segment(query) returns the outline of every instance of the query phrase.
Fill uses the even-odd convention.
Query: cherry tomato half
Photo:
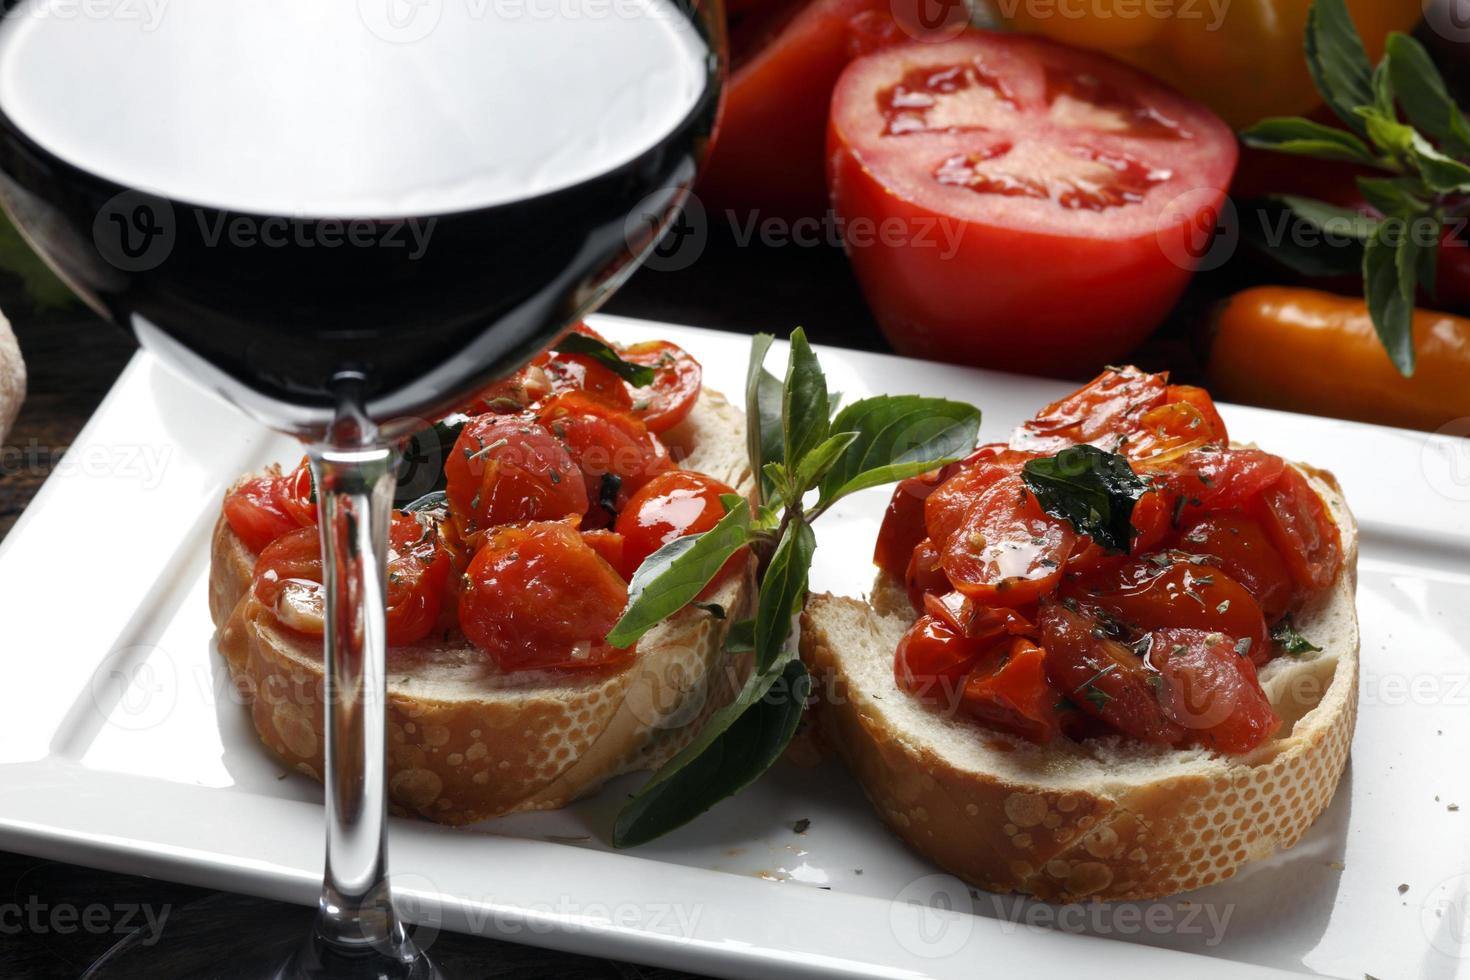
[[[898,644],[894,665],[896,683],[903,690],[952,707],[957,703],[966,676],[980,655],[995,645],[994,640],[977,640],[965,637],[934,617],[922,616],[908,630]]]
[[[304,459],[291,473],[255,478],[244,482],[227,496],[223,506],[223,517],[251,553],[258,554],[275,539],[300,527],[315,526],[317,519],[317,509],[312,490],[312,481],[308,462]]]
[[[663,341],[650,341],[629,346],[621,352],[622,360],[654,369],[655,379],[651,385],[629,389],[632,413],[654,433],[663,433],[681,422],[689,415],[698,399],[702,384],[702,368],[698,361],[677,345]]]
[[[1274,623],[1287,612],[1294,594],[1294,582],[1283,558],[1258,521],[1239,513],[1223,513],[1206,515],[1188,528],[1180,537],[1178,547],[1189,554],[1205,556],[1248,590],[1259,605],[1267,621]]]
[[[1062,565],[1074,547],[1076,536],[1069,524],[1046,513],[1018,475],[1005,477],[983,492],[961,524],[940,547],[941,565],[954,588],[971,597],[995,606],[1021,607],[1052,591],[1062,576]]]
[[[493,530],[467,569],[459,606],[459,623],[466,637],[503,670],[546,669],[568,670],[621,666],[632,660],[633,648],[611,648],[604,639],[626,607],[627,589],[622,577],[565,522],[534,522]]]
[[[1010,440],[1014,449],[1053,454],[1072,445],[1095,443],[1113,452],[1122,437],[1133,431],[1140,416],[1165,403],[1168,396],[1167,374],[1146,374],[1135,367],[1108,368],[1092,381],[1071,394],[1047,406],[1032,419],[1019,426]]]
[[[1342,565],[1342,548],[1340,534],[1324,503],[1302,474],[1293,467],[1286,467],[1277,482],[1265,490],[1256,511],[1261,522],[1284,558],[1299,588],[1308,593],[1327,589],[1335,580]]]
[[[998,656],[982,657],[966,677],[961,698],[962,710],[990,727],[1016,735],[1038,744],[1046,744],[1059,735],[1062,727],[1058,707],[1062,700],[1062,694],[1046,675],[1044,651],[1025,638],[1015,636],[998,647]]]
[[[589,503],[586,488],[575,462],[559,441],[528,414],[478,416],[466,423],[445,462],[446,492],[450,512],[466,534],[503,524],[531,520],[552,520],[586,513]]]
[[[580,473],[587,498],[592,507],[585,524],[590,527],[604,526],[626,507],[630,497],[652,477],[671,468],[668,452],[662,443],[638,418],[584,392],[568,391],[554,396],[539,410],[538,419],[564,447]],[[607,504],[611,504],[612,513],[607,513]]]
[[[915,549],[927,536],[924,517],[926,500],[939,484],[939,473],[930,473],[900,481],[894,489],[875,544],[874,563],[882,570],[895,577],[902,577]]]
[[[623,536],[623,563],[620,567],[628,579],[647,557],[674,539],[711,530],[726,514],[721,495],[736,493],[728,485],[705,475],[689,471],[673,470],[653,477],[632,496],[618,517],[613,529]]]
[[[1270,739],[1282,724],[1261,688],[1251,658],[1239,656],[1227,637],[1192,629],[1160,629],[1151,633],[1150,659],[1157,667],[1162,678],[1158,697],[1166,717],[1189,732],[1188,740],[1222,753],[1237,754],[1248,752]]]

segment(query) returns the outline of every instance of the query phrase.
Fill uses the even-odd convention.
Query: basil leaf
[[[1430,206],[1417,195],[1422,189],[1421,182],[1414,178],[1376,178],[1358,177],[1357,185],[1367,203],[1387,217],[1410,218],[1426,213]],[[1369,235],[1363,236],[1365,241],[1371,235],[1371,230]]]
[[[1296,117],[1271,117],[1241,132],[1242,141],[1249,147],[1324,160],[1342,161],[1377,167],[1383,163],[1358,136],[1339,128]]]
[[[772,671],[754,674],[733,702],[715,712],[692,742],[661,767],[619,813],[613,832],[613,846],[624,848],[642,844],[683,825],[753,782],[779,758],[800,725],[812,681],[800,659],[793,657]]]
[[[791,335],[789,360],[784,384],[783,411],[784,462],[792,470],[796,469],[808,453],[828,437],[830,416],[827,386],[825,376],[801,328],[797,328]]]
[[[1130,521],[1134,507],[1149,485],[1135,474],[1124,457],[1087,445],[1078,445],[1064,450],[1054,456],[1027,461],[1023,467],[1023,480],[1046,512],[1069,522],[1079,534],[1087,535],[1105,548],[1115,552],[1124,552],[1129,549],[1135,532]]]
[[[1373,105],[1379,113],[1391,118],[1397,118],[1394,86],[1387,59],[1378,64],[1371,75],[1371,83],[1374,99]]]
[[[1391,113],[1386,114],[1371,106],[1362,106],[1356,112],[1364,122],[1369,139],[1375,146],[1395,160],[1402,160],[1408,157],[1418,134],[1412,127],[1401,122]],[[1392,169],[1399,169],[1396,163]]]
[[[1387,39],[1385,60],[1392,78],[1397,97],[1407,116],[1416,128],[1439,141],[1448,153],[1457,157],[1470,156],[1470,123],[1450,96],[1443,77],[1423,46],[1411,37],[1399,32],[1392,32]]]
[[[1310,652],[1320,652],[1321,648],[1313,644],[1297,631],[1289,614],[1271,629],[1271,637],[1274,643],[1285,653],[1292,656],[1298,656]]]
[[[591,357],[617,374],[621,379],[635,387],[644,387],[654,383],[656,374],[652,368],[627,362],[610,346],[594,337],[574,331],[566,335],[553,348],[556,352],[586,355]]]
[[[1366,241],[1377,227],[1377,219],[1354,210],[1335,206],[1324,202],[1292,195],[1280,195],[1275,198],[1285,204],[1295,216],[1331,235]]]
[[[1318,90],[1335,113],[1357,133],[1366,134],[1364,120],[1355,113],[1356,107],[1372,105],[1374,100],[1371,79],[1372,69],[1360,37],[1343,0],[1316,0],[1310,8],[1306,32],[1306,56],[1309,69]]]
[[[1455,193],[1470,193],[1470,166],[1442,153],[1414,131],[1407,154],[1418,169],[1422,181],[1430,190],[1440,194]]]
[[[750,511],[743,501],[721,519],[715,527],[704,533],[677,538],[658,549],[639,566],[630,583],[628,607],[605,639],[613,647],[628,647],[653,627],[692,601],[715,576],[728,558],[750,540]]]
[[[776,663],[790,634],[793,616],[800,610],[807,590],[808,577],[816,544],[814,533],[805,521],[797,519],[789,523],[768,565],[760,587],[754,631],[756,670],[764,672]]]
[[[795,477],[796,484],[803,492],[808,488],[816,486],[837,462],[843,453],[857,438],[857,432],[838,432],[811,450],[801,462]]]
[[[752,339],[746,387],[747,448],[752,473],[757,475],[757,481],[760,492],[758,503],[768,498],[772,489],[763,475],[765,464],[783,462],[784,454],[781,415],[784,398],[782,383],[764,368],[764,361],[774,338],[768,334],[760,333]]]
[[[468,420],[466,416],[455,414],[417,433],[407,440],[399,459],[393,505],[400,508],[432,492],[444,490],[446,486],[445,466],[449,454]]]
[[[1354,236],[1357,231],[1365,231],[1365,239],[1377,224],[1376,219],[1358,215],[1359,221],[1351,221],[1344,217],[1332,217],[1327,213],[1340,210],[1323,204],[1324,213],[1316,216],[1321,223],[1303,217],[1281,197],[1248,203],[1243,208],[1242,233],[1248,242],[1271,259],[1302,275],[1316,277],[1359,276],[1362,268],[1362,242]],[[1305,199],[1291,199],[1304,205],[1317,205],[1321,203]]]
[[[914,476],[968,455],[974,448],[981,418],[979,410],[968,404],[936,398],[912,395],[872,397],[855,402],[838,413],[831,426],[835,432],[856,432],[857,436],[822,480],[819,506],[824,506],[852,492]]]
[[[754,652],[754,635],[755,621],[750,618],[732,623],[727,632],[724,643],[724,652],[734,654]]]
[[[1414,375],[1416,360],[1412,331],[1412,321],[1418,270],[1417,247],[1407,221],[1385,221],[1366,245],[1364,253],[1363,276],[1370,315],[1381,342],[1395,366],[1404,377]]]

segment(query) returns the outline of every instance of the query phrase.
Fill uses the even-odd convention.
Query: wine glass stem
[[[385,594],[386,551],[395,476],[396,451],[378,443],[371,423],[344,412],[327,443],[310,447],[309,454],[319,505],[326,604],[324,691],[325,713],[325,793],[327,824],[324,881],[313,945],[319,958],[412,958],[412,948],[394,911],[386,877]]]

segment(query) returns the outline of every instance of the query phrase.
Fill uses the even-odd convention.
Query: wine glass
[[[723,21],[717,0],[174,0],[79,4],[72,0],[14,0],[0,13],[0,201],[24,235],[79,295],[165,361],[267,425],[305,441],[316,483],[325,573],[326,861],[321,899],[310,938],[268,934],[224,909],[169,925],[172,945],[199,954],[176,972],[251,975],[413,977],[439,975],[395,913],[386,879],[384,568],[396,459],[395,444],[483,387],[515,370],[604,298],[629,274],[688,191],[712,130],[722,81]],[[95,976],[157,975],[160,953],[136,941],[125,941],[92,970]]]

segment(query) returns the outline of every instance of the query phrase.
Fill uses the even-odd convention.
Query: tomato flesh
[[[1331,585],[1341,569],[1342,551],[1340,535],[1322,500],[1299,471],[1287,466],[1277,481],[1263,492],[1257,511],[1263,525],[1283,556],[1299,589],[1307,593],[1323,590]]]
[[[1239,513],[1227,512],[1203,517],[1187,529],[1180,538],[1178,547],[1191,554],[1205,556],[1248,590],[1259,605],[1267,621],[1275,623],[1288,611],[1294,595],[1294,583],[1285,561],[1258,521]]]
[[[1045,512],[1019,476],[1009,476],[984,491],[954,533],[940,547],[942,568],[955,588],[966,595],[998,606],[1017,607],[1030,603],[1055,588],[1061,577],[1062,565],[1077,540],[1069,525]]]
[[[875,544],[874,564],[895,577],[902,577],[914,550],[928,536],[925,524],[925,502],[938,484],[938,474],[928,474],[902,480],[895,486]]]
[[[656,377],[651,385],[629,389],[631,410],[653,433],[664,433],[687,418],[697,401],[702,384],[702,368],[699,362],[677,345],[662,341],[652,341],[629,346],[621,352],[623,360],[653,369]]]
[[[1151,632],[1151,659],[1160,672],[1159,701],[1166,716],[1188,733],[1185,739],[1222,753],[1239,754],[1253,750],[1271,738],[1282,724],[1261,688],[1251,658],[1239,656],[1228,638],[1198,630],[1166,628]]]
[[[251,553],[258,554],[274,540],[300,527],[315,526],[317,519],[317,510],[308,461],[304,459],[291,473],[255,478],[244,482],[227,496],[222,509],[225,520]]]
[[[588,514],[588,526],[604,526],[626,507],[630,497],[651,478],[672,466],[667,450],[639,419],[581,391],[568,391],[554,396],[539,411],[537,418],[565,449],[580,474],[592,512]]]
[[[633,648],[611,648],[604,639],[627,605],[627,587],[621,576],[569,525],[562,522],[532,522],[521,526],[496,528],[467,568],[457,616],[465,637],[505,671],[533,669],[562,670],[614,667],[626,664],[633,656]]]
[[[1058,736],[1063,728],[1057,706],[1062,702],[1061,693],[1046,674],[1046,652],[1025,638],[1015,637],[1003,643],[998,657],[982,658],[966,678],[961,698],[961,707],[966,713],[989,726],[1018,736],[1039,744],[1046,744]]]
[[[1157,326],[1173,307],[1210,240],[1237,160],[1236,137],[1219,119],[1150,78],[1105,57],[1028,36],[971,30],[943,43],[904,43],[867,54],[846,67],[833,92],[827,147],[828,186],[836,211],[848,227],[888,227],[890,233],[847,245],[852,264],[874,315],[891,343],[904,354],[1037,373],[1079,375],[1123,356]]]

